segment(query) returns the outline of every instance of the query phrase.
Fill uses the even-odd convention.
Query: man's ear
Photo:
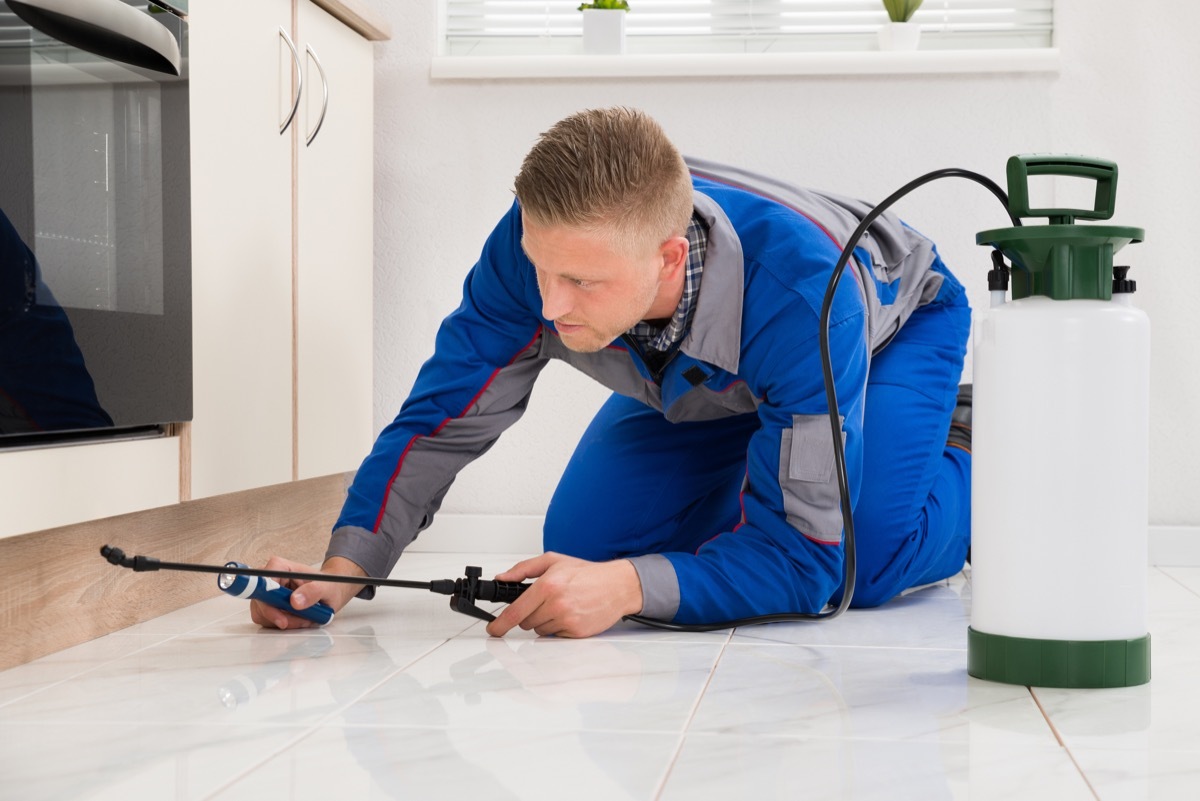
[[[665,282],[673,281],[682,276],[687,264],[687,258],[690,247],[689,240],[681,235],[666,240],[660,247],[660,256],[662,260],[660,279]]]

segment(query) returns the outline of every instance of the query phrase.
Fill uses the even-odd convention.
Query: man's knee
[[[877,580],[873,582],[858,582],[855,587],[854,594],[851,600],[851,608],[861,609],[878,607],[895,597],[907,587],[901,586],[895,580],[881,581]]]
[[[565,514],[560,510],[555,510],[552,506],[547,515],[543,529],[543,551],[548,552],[555,552],[591,561],[606,561],[617,557],[612,548],[612,543],[598,531],[594,531],[584,515]]]

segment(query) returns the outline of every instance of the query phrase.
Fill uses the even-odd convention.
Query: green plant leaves
[[[921,5],[923,0],[882,0],[884,6],[892,22],[908,22]]]
[[[608,9],[629,11],[629,6],[627,0],[593,0],[593,2],[582,3],[577,9],[581,11],[587,9]]]

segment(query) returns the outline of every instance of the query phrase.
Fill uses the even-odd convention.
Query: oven
[[[100,437],[158,436],[192,416],[191,257],[186,3],[137,0],[0,0],[0,448],[40,446]]]

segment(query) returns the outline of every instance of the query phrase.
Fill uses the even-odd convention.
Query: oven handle
[[[179,44],[169,30],[141,11],[118,0],[8,0],[8,6],[19,18],[37,30],[62,42],[108,59],[176,76],[180,75],[182,59]]]
[[[312,144],[320,130],[326,115],[329,97],[329,85],[322,65],[316,53],[311,46],[306,44],[306,52],[313,60],[317,67],[322,83],[322,92],[323,92],[321,113],[315,128],[306,140],[306,147]]]
[[[301,61],[297,50],[292,40],[284,28],[280,25],[279,34],[290,49],[296,71],[297,82],[291,110],[287,117],[280,125],[280,135],[284,133],[295,117],[300,103],[303,84],[303,73]]]

